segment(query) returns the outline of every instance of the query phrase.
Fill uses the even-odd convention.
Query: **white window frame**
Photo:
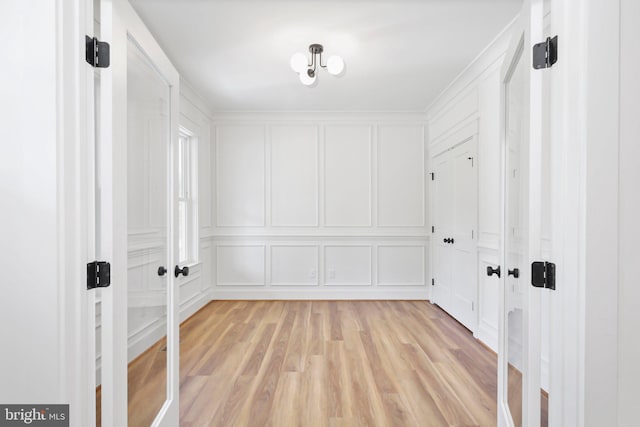
[[[200,262],[199,257],[198,194],[198,138],[196,134],[183,126],[180,126],[179,131],[178,163],[183,160],[182,165],[178,164],[177,173],[178,175],[183,174],[183,177],[177,175],[178,184],[178,194],[176,194],[176,202],[178,205],[178,256],[180,265],[192,266]],[[181,245],[183,241],[180,214],[181,204],[184,204],[186,213],[186,231],[185,242],[186,256],[183,257]],[[186,155],[183,159],[181,155],[183,149],[182,144],[186,142]],[[185,190],[183,194],[181,184],[184,180]]]

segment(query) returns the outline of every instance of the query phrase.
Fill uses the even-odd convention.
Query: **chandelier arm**
[[[325,68],[327,67],[326,63],[325,65],[322,65],[322,52],[320,52],[320,59],[319,61],[320,67]]]

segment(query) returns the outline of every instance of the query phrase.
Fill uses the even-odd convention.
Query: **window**
[[[198,220],[197,212],[198,208],[197,201],[197,140],[194,135],[185,129],[181,128],[179,133],[178,150],[178,169],[177,174],[178,192],[177,196],[178,220],[178,262],[181,264],[194,264],[198,262]]]

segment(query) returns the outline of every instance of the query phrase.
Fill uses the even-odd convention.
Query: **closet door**
[[[476,327],[477,271],[476,264],[477,260],[476,251],[477,195],[477,167],[475,141],[474,137],[451,150],[450,162],[452,173],[452,212],[451,216],[452,222],[451,241],[450,245],[452,297],[452,313],[455,318],[470,330],[474,331]]]
[[[433,253],[434,282],[432,300],[470,330],[474,331],[477,323],[476,312],[477,288],[476,261],[477,187],[476,138],[472,136],[432,159],[434,178],[432,185],[432,200],[434,216]]]
[[[178,134],[179,75],[145,26],[126,0],[100,0],[100,40],[110,43],[111,65],[100,70],[100,102],[98,118],[100,156],[98,162],[100,173],[100,241],[103,257],[111,260],[111,286],[102,290],[102,320],[101,425],[105,427],[178,426],[179,368],[178,290],[174,270],[177,266],[175,227],[175,170]]]
[[[452,300],[453,290],[451,273],[453,260],[451,254],[451,248],[450,239],[453,234],[453,222],[452,218],[453,206],[453,185],[452,168],[449,150],[432,159],[434,178],[432,185],[432,201],[434,208],[434,218],[433,223],[435,228],[432,238],[433,245],[434,281],[432,289],[432,301],[451,314],[453,309]]]

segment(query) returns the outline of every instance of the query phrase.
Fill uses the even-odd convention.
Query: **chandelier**
[[[327,69],[329,74],[337,76],[341,74],[344,70],[345,65],[343,59],[339,56],[332,56],[328,58],[326,64],[322,63],[323,46],[320,44],[312,44],[308,47],[311,54],[311,59],[310,61],[304,53],[296,53],[291,57],[290,64],[292,69],[299,74],[299,78],[302,83],[307,86],[313,85],[317,79],[317,71],[318,67]]]

